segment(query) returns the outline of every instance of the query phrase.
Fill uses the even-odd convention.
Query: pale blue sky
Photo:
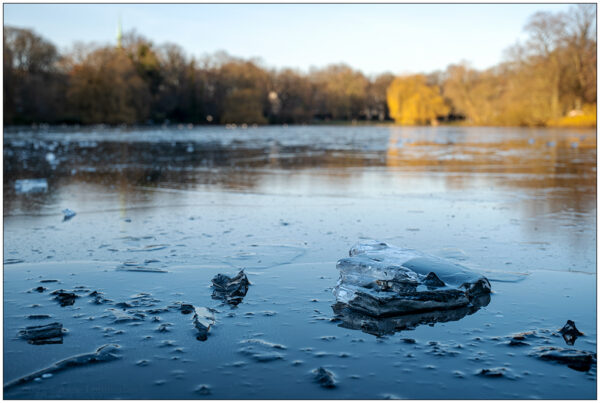
[[[76,41],[105,43],[115,43],[119,15],[125,32],[133,28],[156,43],[171,42],[181,45],[189,55],[197,56],[222,50],[239,57],[260,57],[268,67],[294,67],[306,71],[311,66],[321,67],[331,63],[344,62],[369,74],[390,71],[394,73],[427,72],[445,68],[448,64],[466,60],[477,68],[488,68],[501,60],[503,50],[525,36],[523,28],[529,16],[538,11],[563,11],[569,8],[567,4],[298,4],[35,4],[4,4],[4,25],[31,28],[54,43],[61,49],[66,49]]]

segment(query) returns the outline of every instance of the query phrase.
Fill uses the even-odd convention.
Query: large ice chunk
[[[483,276],[476,273],[461,265],[451,262],[411,249],[399,248],[383,242],[369,240],[359,242],[350,249],[350,257],[339,260],[337,266],[340,272],[340,278],[334,290],[334,294],[338,302],[347,305],[351,308],[375,317],[390,316],[426,311],[453,309],[473,304],[477,297],[491,292],[490,282]]]

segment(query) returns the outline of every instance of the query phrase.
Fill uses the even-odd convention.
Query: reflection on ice
[[[565,341],[568,345],[574,345],[578,337],[584,335],[576,327],[574,322],[572,320],[568,320],[566,324],[559,331]]]
[[[478,297],[471,305],[449,310],[440,310],[401,315],[390,317],[376,318],[366,314],[354,310],[347,305],[342,303],[335,303],[332,307],[336,319],[341,320],[340,327],[357,330],[380,337],[386,335],[391,335],[406,330],[410,330],[422,325],[431,325],[444,322],[457,321],[468,315],[473,314],[481,308],[487,306],[491,299],[489,294]]]

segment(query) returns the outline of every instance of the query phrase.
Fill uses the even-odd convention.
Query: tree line
[[[204,124],[248,123],[255,124],[309,123],[328,121],[385,121],[393,119],[400,124],[435,124],[439,122],[458,121],[475,125],[512,125],[529,126],[596,125],[596,26],[595,5],[574,5],[567,13],[535,13],[524,28],[529,34],[526,43],[514,45],[506,52],[503,63],[486,70],[477,70],[464,63],[449,66],[443,71],[398,77],[388,73],[370,77],[342,63],[304,72],[296,70],[267,68],[259,59],[244,60],[222,52],[200,58],[190,57],[176,44],[157,44],[134,32],[126,33],[118,47],[77,44],[68,52],[60,53],[54,45],[31,30],[4,26],[4,124],[56,123],[103,124],[161,124],[165,122]]]

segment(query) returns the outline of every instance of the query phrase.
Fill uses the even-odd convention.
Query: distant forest
[[[532,15],[524,28],[528,35],[527,41],[507,49],[501,64],[483,71],[473,69],[466,63],[451,65],[442,71],[397,77],[388,72],[371,78],[344,64],[332,65],[305,73],[291,69],[270,69],[257,60],[245,60],[221,53],[198,59],[189,56],[176,44],[157,45],[135,32],[126,33],[117,44],[110,46],[75,44],[69,52],[61,54],[54,45],[31,30],[4,26],[4,125],[17,125],[37,123],[60,124],[161,124],[166,123],[223,124],[275,124],[314,123],[330,121],[389,121],[409,125],[425,125],[455,121],[471,125],[542,126],[596,126],[596,75],[597,69],[596,4],[573,5],[566,13],[540,12]]]

